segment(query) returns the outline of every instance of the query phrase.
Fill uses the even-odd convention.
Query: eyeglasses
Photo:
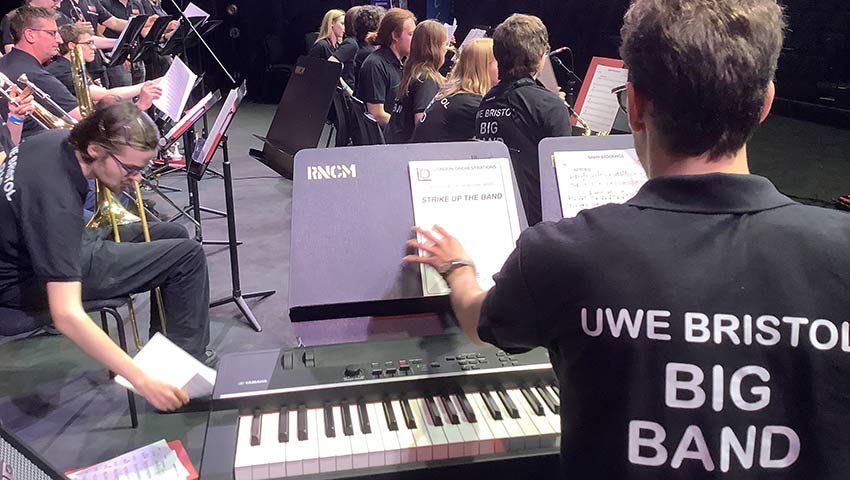
[[[39,31],[47,33],[54,37],[55,37],[59,34],[58,30],[40,29],[34,28],[30,28],[30,30],[37,31]]]
[[[140,174],[143,176],[147,175],[150,171],[152,166],[150,160],[146,165],[141,167],[133,165],[128,165],[121,161],[113,152],[107,151],[107,152],[125,171],[128,176],[132,176],[136,174]]]
[[[82,42],[74,42],[78,45],[82,45],[87,46],[91,48],[95,48],[95,41],[93,40],[88,40],[90,41]]]
[[[624,113],[628,113],[628,106],[627,85],[626,84],[613,88],[611,91],[612,94],[616,95],[619,107]]]

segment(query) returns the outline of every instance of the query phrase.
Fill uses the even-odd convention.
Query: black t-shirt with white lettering
[[[358,45],[355,38],[350,36],[345,38],[334,52],[332,56],[336,58],[343,65],[341,77],[353,91],[356,87],[356,78],[354,64],[355,59],[358,49]]]
[[[0,71],[14,82],[24,72],[30,81],[50,96],[53,101],[66,112],[70,112],[78,106],[75,96],[71,94],[62,82],[48,72],[38,61],[35,57],[17,48],[13,48],[10,52],[0,59]],[[22,132],[22,138],[44,131],[44,130],[28,117],[25,121]],[[53,112],[57,116],[61,115],[59,111]],[[44,104],[47,109],[52,108]]]
[[[0,168],[0,246],[0,306],[23,309],[40,310],[46,306],[45,282],[68,282],[81,280],[81,243],[83,231],[83,202],[89,187],[72,148],[67,141],[68,130],[52,130],[23,141]]]
[[[569,112],[563,100],[536,81],[529,77],[513,81],[502,81],[490,90],[481,102],[476,119],[476,139],[503,142],[508,147],[529,226],[542,221],[538,156],[538,144],[543,138],[567,136],[571,135],[571,126],[569,122]]]
[[[401,81],[403,69],[403,64],[389,47],[383,47],[377,49],[365,59],[359,72],[355,97],[368,104],[382,104],[386,113],[392,113],[396,92]]]
[[[406,96],[401,99],[395,98],[390,120],[384,132],[387,144],[409,143],[415,127],[415,114],[424,112],[439,90],[439,86],[433,78],[426,76],[410,80]]]
[[[464,141],[473,139],[475,135],[476,116],[482,97],[478,95],[469,93],[458,93],[449,97],[438,100],[434,99],[424,112],[424,116],[416,126],[411,141],[415,143]]]
[[[526,229],[484,300],[478,332],[482,339],[513,353],[537,346],[547,347],[560,384],[563,478],[600,479],[707,479],[845,479],[850,468],[850,308],[850,217],[841,212],[800,205],[779,193],[767,179],[751,175],[712,174],[696,176],[663,177],[649,180],[634,198],[622,205],[608,205],[583,211],[577,217]]]

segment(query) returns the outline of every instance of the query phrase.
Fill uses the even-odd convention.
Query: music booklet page
[[[493,286],[492,276],[499,271],[513,249],[520,232],[519,221],[510,164],[507,158],[490,159],[423,161],[409,161],[409,167],[415,224],[428,230],[437,224],[459,240],[476,265],[479,285],[486,290]],[[444,295],[449,293],[448,287],[436,270],[426,265],[420,265],[423,292],[425,296]],[[421,256],[428,254],[420,251]],[[421,242],[428,241],[420,237]]]
[[[554,153],[553,157],[563,218],[575,217],[580,211],[610,203],[622,203],[633,197],[647,180],[647,176],[638,159],[634,149],[622,150],[568,151]]]

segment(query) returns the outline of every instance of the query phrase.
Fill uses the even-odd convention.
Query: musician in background
[[[154,79],[159,78],[166,74],[172,63],[172,56],[164,55],[154,50],[149,50],[146,58],[143,59],[145,65],[146,79]],[[144,14],[159,17],[169,15],[162,7],[160,0],[141,0]],[[164,33],[163,37],[167,39],[171,36],[178,27],[179,23],[177,20],[171,20]]]
[[[131,62],[127,61],[123,64],[111,67],[107,67],[106,73],[110,87],[128,86],[141,83],[146,79],[146,74],[144,62],[140,60],[136,62]],[[144,10],[140,0],[100,0],[104,8],[116,18],[125,21],[129,20],[131,16],[142,15]],[[120,31],[106,30],[103,34],[108,38],[118,38]],[[149,28],[154,17],[150,17],[145,29]],[[141,36],[145,35],[144,29]]]
[[[358,6],[350,7],[346,13],[344,19],[344,26],[345,34],[344,38],[338,47],[328,59],[330,61],[342,64],[342,68],[341,79],[343,83],[343,89],[349,88],[348,93],[352,94],[356,84],[356,77],[354,71],[354,62],[358,49],[355,27],[357,14],[362,7]]]
[[[381,20],[374,43],[379,48],[369,55],[363,63],[358,76],[356,96],[366,104],[368,111],[383,129],[389,122],[396,94],[403,72],[403,60],[410,54],[410,45],[416,25],[416,18],[412,12],[398,8],[391,8]]]
[[[476,115],[483,96],[498,82],[498,65],[493,54],[493,40],[488,38],[479,38],[470,43],[461,51],[460,56],[450,74],[448,80],[428,106],[416,125],[411,142],[416,143],[464,141],[473,139],[475,135]]]
[[[71,51],[78,45],[82,47],[85,62],[91,62],[96,55],[97,49],[92,38],[92,32],[89,24],[70,24],[61,26],[59,30],[63,41],[59,47],[60,55],[45,69],[59,79],[72,95],[76,96],[74,81],[72,76]],[[137,97],[136,105],[144,111],[152,107],[152,102],[161,96],[161,89],[152,80],[136,85],[107,89],[97,85],[89,85],[89,91],[93,102],[98,102],[103,98],[109,95],[113,95],[121,99],[130,99]]]
[[[189,239],[183,226],[166,223],[151,224],[150,233],[153,241],[145,244],[140,226],[135,224],[121,226],[122,244],[107,239],[97,230],[83,229],[82,202],[87,190],[87,178],[95,178],[116,193],[139,179],[157,152],[159,135],[154,123],[135,106],[125,100],[98,109],[70,130],[54,130],[25,141],[0,170],[4,183],[4,194],[0,199],[0,241],[4,252],[0,260],[0,306],[33,312],[33,321],[26,325],[11,325],[0,319],[0,328],[5,336],[31,330],[52,321],[57,329],[91,356],[130,381],[139,392],[158,409],[169,410],[177,408],[188,401],[186,393],[147,375],[93,322],[83,309],[82,300],[121,297],[160,286],[167,318],[169,339],[196,358],[208,364],[215,362],[215,353],[206,349],[209,339],[209,282],[205,255],[199,243]],[[48,309],[50,315],[38,315]]]
[[[391,144],[408,143],[413,133],[415,125],[422,117],[425,110],[445,81],[439,70],[444,61],[448,44],[447,30],[444,25],[432,20],[426,20],[416,26],[411,43],[410,55],[405,64],[401,80],[397,89],[390,120],[385,130],[386,141]]]
[[[483,98],[476,117],[476,138],[481,140],[502,141],[509,149],[528,224],[533,225],[541,221],[540,178],[538,160],[538,144],[542,138],[566,136],[571,135],[570,115],[564,100],[544,87],[536,78],[548,53],[548,33],[540,18],[530,15],[514,14],[497,27],[493,36],[495,57],[498,63],[499,83]]]
[[[308,52],[308,56],[328,60],[338,47],[342,40],[345,29],[344,20],[345,14],[344,10],[335,9],[327,11],[324,16],[319,31],[319,35],[316,41]]]
[[[0,127],[0,151],[8,155],[12,148],[20,144],[23,124],[26,117],[33,112],[34,108],[32,101],[32,95],[21,91],[17,86],[13,86],[7,91],[13,102],[7,102],[8,113],[6,117],[6,121]]]
[[[11,28],[11,21],[18,9],[13,9],[6,14],[0,21],[0,37],[2,37],[2,49],[4,53],[8,53],[12,48],[15,42]],[[57,9],[59,2],[56,0],[24,0],[23,5],[46,8],[51,9],[58,12],[56,19],[58,25],[73,23],[72,19]]]
[[[98,25],[120,33],[127,24],[126,20],[116,18],[97,0],[62,0],[59,6],[59,11],[71,19],[76,24],[88,24],[92,30],[92,39],[97,49],[111,49],[117,39],[96,35]],[[92,78],[108,88],[108,82],[105,71],[105,67],[102,56],[98,54],[94,59],[86,65],[88,72]]]
[[[561,387],[562,477],[613,479],[658,478],[716,479],[721,478],[844,479],[850,466],[846,445],[850,444],[850,361],[840,338],[846,338],[850,277],[850,220],[845,213],[798,204],[780,193],[768,179],[749,174],[746,142],[769,113],[775,93],[773,81],[783,41],[784,17],[776,0],[635,0],[625,16],[620,53],[628,68],[628,82],[616,91],[629,119],[637,155],[650,179],[630,201],[581,211],[575,218],[541,224],[524,231],[489,293],[478,288],[474,269],[458,260],[470,260],[456,238],[436,227],[426,244],[410,243],[429,252],[428,257],[410,256],[406,260],[426,263],[446,272],[453,308],[465,333],[475,341],[491,343],[513,353],[537,346],[547,347]]]
[[[354,19],[355,23],[355,31],[358,47],[354,60],[354,79],[358,78],[361,67],[366,58],[375,50],[373,43],[377,36],[377,30],[386,11],[383,7],[372,5],[365,5],[360,7],[358,12]]]

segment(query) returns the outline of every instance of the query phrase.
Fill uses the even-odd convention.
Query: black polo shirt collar
[[[635,196],[626,203],[632,206],[671,211],[712,214],[741,214],[768,210],[797,203],[780,193],[770,181],[763,177],[750,174],[735,174],[713,173],[714,174],[671,176],[659,177],[647,181]]]
[[[377,49],[377,53],[390,65],[392,65],[400,69],[403,69],[403,63],[389,47],[382,47]]]

